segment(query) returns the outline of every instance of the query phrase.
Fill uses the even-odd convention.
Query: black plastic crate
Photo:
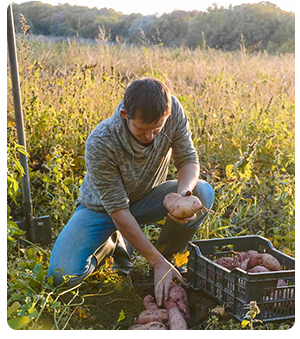
[[[226,305],[230,312],[239,320],[243,320],[247,310],[244,306],[255,300],[260,309],[260,313],[256,318],[262,321],[272,321],[277,320],[290,319],[295,317],[295,259],[273,248],[271,242],[267,239],[260,236],[243,236],[239,237],[210,239],[205,240],[189,242],[188,249],[190,251],[189,260],[187,266],[187,280],[189,285],[195,289],[200,289],[216,300]],[[232,256],[236,255],[232,251],[240,252],[251,250],[255,250],[260,253],[269,253],[278,259],[281,264],[283,271],[260,273],[248,273],[238,268],[231,271],[213,262],[213,260],[226,256]],[[284,279],[288,286],[277,287],[278,279]]]

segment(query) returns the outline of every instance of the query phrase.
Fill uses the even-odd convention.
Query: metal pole
[[[24,146],[26,151],[26,142],[24,130],[23,117],[19,77],[17,54],[13,16],[12,3],[8,7],[7,30],[8,47],[10,67],[11,73],[12,87],[14,107],[18,141],[18,144]],[[34,241],[34,233],[32,225],[32,209],[31,194],[29,176],[28,163],[27,156],[21,153],[19,153],[20,162],[23,168],[25,173],[22,177],[22,188],[24,208],[25,226],[26,235],[29,240]]]

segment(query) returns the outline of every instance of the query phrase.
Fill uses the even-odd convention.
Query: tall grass
[[[57,235],[72,213],[80,184],[85,172],[83,157],[86,138],[98,123],[111,115],[123,96],[125,89],[131,80],[144,76],[152,76],[164,81],[179,99],[188,115],[195,145],[198,151],[201,164],[201,176],[215,186],[216,198],[214,209],[218,211],[216,216],[210,215],[196,237],[223,236],[252,233],[265,235],[287,251],[293,253],[294,209],[294,166],[295,56],[290,54],[271,56],[265,53],[249,54],[243,49],[233,53],[209,49],[165,48],[158,46],[139,48],[122,44],[112,46],[106,43],[91,45],[80,45],[71,40],[67,43],[33,42],[31,47],[27,41],[20,43],[19,63],[27,143],[32,169],[33,201],[36,214],[48,212],[53,216],[54,229]],[[234,177],[228,176],[228,166],[237,163],[252,142],[256,142],[254,153],[249,161],[250,175]],[[10,81],[8,77],[8,146],[12,148],[16,139]],[[12,204],[12,214],[20,214],[20,208]],[[170,177],[175,177],[175,168],[170,169]],[[21,204],[21,195],[16,191],[17,201]]]

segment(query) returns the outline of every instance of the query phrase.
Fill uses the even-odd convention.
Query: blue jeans
[[[49,265],[49,276],[53,276],[53,282],[55,286],[61,284],[64,280],[63,276],[72,276],[66,285],[75,285],[79,283],[94,271],[97,265],[95,253],[107,240],[111,236],[117,231],[112,219],[108,214],[93,211],[79,204],[71,218],[60,234],[55,243],[52,252]],[[163,204],[163,200],[166,194],[173,192],[177,192],[177,180],[171,180],[163,183],[154,188],[151,192],[142,199],[134,203],[130,207],[130,211],[140,225],[146,225],[163,220],[167,213],[167,211]],[[214,189],[206,182],[200,179],[193,192],[194,195],[198,196],[205,207],[211,208],[214,200]],[[184,225],[185,227],[196,230],[204,220],[206,215],[199,212],[196,219]],[[165,226],[172,221],[167,221]]]

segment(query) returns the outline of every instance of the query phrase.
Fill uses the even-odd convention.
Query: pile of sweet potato
[[[233,257],[224,257],[214,260],[213,262],[226,268],[232,270],[235,268],[240,268],[250,273],[260,273],[272,271],[278,271],[282,270],[280,263],[275,257],[268,253],[259,253],[254,250],[248,250],[247,252],[243,251],[244,252],[234,252],[236,255]],[[276,287],[284,286],[288,285],[283,279],[279,279]]]
[[[271,271],[277,271],[281,270],[281,266],[279,261],[275,257],[270,254],[266,253],[259,253],[254,250],[249,250],[246,252],[234,252],[236,255],[233,257],[223,257],[213,261],[213,262],[230,270],[236,268],[240,268],[251,273],[257,273]]]
[[[145,308],[140,314],[135,321],[135,324],[130,327],[129,326],[129,330],[188,330],[186,321],[190,318],[190,314],[187,295],[185,290],[180,286],[173,282],[172,281],[170,288],[170,292],[169,299],[164,301],[164,308],[159,308],[154,299],[151,295],[147,295],[143,300],[143,304]]]
[[[266,253],[259,253],[254,250],[250,250],[246,252],[235,252],[235,257],[223,257],[213,261],[213,262],[226,268],[232,270],[235,268],[240,268],[247,272],[252,273],[263,273],[273,271],[278,271],[282,270],[281,264],[275,257],[270,254]],[[294,291],[292,288],[290,291],[278,289],[270,289],[269,294],[264,296],[266,301],[271,300],[285,299],[288,295],[286,294],[289,293],[289,298],[294,298]],[[276,309],[281,309],[287,307],[293,307],[293,302],[283,303],[277,302],[272,306]],[[277,281],[276,288],[285,287],[288,285],[284,279],[278,279]]]

